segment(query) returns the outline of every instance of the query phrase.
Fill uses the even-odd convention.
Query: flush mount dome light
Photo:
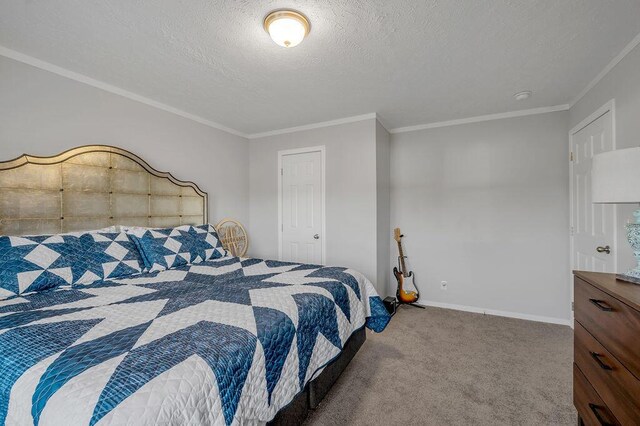
[[[310,24],[307,18],[300,13],[292,10],[277,10],[268,14],[264,20],[264,29],[268,32],[275,43],[283,47],[289,48],[296,46],[301,43],[310,30]]]

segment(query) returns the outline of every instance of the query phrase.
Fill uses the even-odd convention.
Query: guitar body
[[[406,277],[398,268],[394,267],[393,272],[395,277],[397,281],[397,288],[396,297],[399,303],[408,304],[415,303],[419,298],[419,293],[416,291],[407,291],[406,289],[409,285],[414,288],[417,288],[414,283],[413,272],[409,272]]]

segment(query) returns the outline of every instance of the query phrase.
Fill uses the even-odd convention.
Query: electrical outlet
[[[447,290],[448,282],[446,281],[441,281],[440,286],[442,291],[443,290]]]

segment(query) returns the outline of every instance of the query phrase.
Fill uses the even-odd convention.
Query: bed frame
[[[353,333],[347,341],[340,355],[328,364],[319,376],[309,382],[303,391],[296,396],[290,404],[278,412],[275,418],[266,424],[270,426],[279,426],[298,425],[302,424],[309,414],[311,410],[316,409],[352,359],[366,340],[366,332],[364,327]]]
[[[71,149],[53,157],[23,155],[10,161],[0,162],[0,235],[29,235],[91,230],[114,225],[169,227],[187,224],[198,225],[208,223],[208,196],[195,183],[176,179],[170,173],[158,171],[137,155],[117,147],[102,145],[90,145]],[[303,422],[311,410],[316,408],[365,341],[366,333],[363,326],[349,338],[340,354],[325,367],[288,406],[279,411],[269,425],[297,425]]]
[[[208,222],[207,207],[207,194],[192,182],[178,180],[169,173],[157,171],[137,155],[116,147],[101,145],[92,145],[75,148],[51,157],[24,155],[12,160],[0,163],[0,235],[19,235],[50,234],[98,229],[114,225],[158,227],[171,227],[186,224],[203,224]]]

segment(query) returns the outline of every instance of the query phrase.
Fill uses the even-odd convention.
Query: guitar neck
[[[401,269],[401,271],[404,274],[408,273],[407,272],[405,263],[405,259],[404,255],[401,241],[397,241],[400,259]]]

